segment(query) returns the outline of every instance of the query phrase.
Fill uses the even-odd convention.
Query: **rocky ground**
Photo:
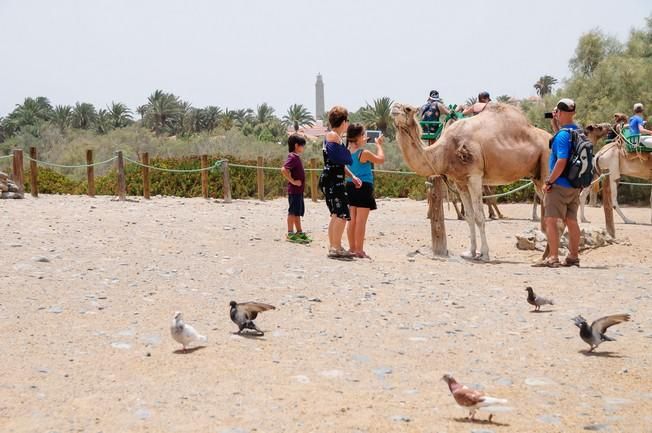
[[[509,219],[487,223],[493,261],[487,264],[471,263],[458,258],[468,242],[466,224],[453,219],[452,209],[446,211],[450,259],[433,259],[427,254],[430,234],[425,202],[381,199],[369,222],[367,252],[374,260],[333,261],[326,258],[326,204],[308,202],[305,226],[316,240],[308,247],[283,241],[286,201],[236,201],[228,205],[216,200],[164,198],[118,202],[107,198],[45,196],[0,203],[0,329],[3,345],[0,360],[0,432],[352,432],[652,432],[652,296],[650,289],[652,238],[649,209],[624,209],[642,225],[617,225],[617,238],[624,242],[585,252],[581,269],[543,269],[529,267],[541,252],[517,250],[515,236],[536,225],[528,220],[529,205],[501,205]],[[491,424],[487,412],[478,413],[482,422],[469,423],[440,378],[446,372],[492,395],[510,400],[507,408],[495,412]],[[610,329],[617,342],[606,343],[590,356],[570,318],[580,313],[590,320],[611,313],[631,313],[632,321]],[[256,300],[277,305],[277,310],[262,314],[256,322],[267,333],[261,338],[234,336],[227,303],[231,300]],[[183,310],[186,320],[209,338],[207,346],[184,354],[169,335],[169,324],[175,310]],[[525,300],[527,284],[556,301],[555,307],[533,314]],[[588,209],[588,216],[602,228],[601,209]]]

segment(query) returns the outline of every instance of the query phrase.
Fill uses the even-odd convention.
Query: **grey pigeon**
[[[183,321],[182,313],[178,311],[174,315],[171,326],[171,334],[175,341],[182,344],[184,352],[189,344],[196,341],[202,342],[206,342],[207,338],[204,336],[199,334],[191,325],[187,324]]]
[[[580,329],[580,336],[584,342],[590,345],[590,352],[597,348],[603,341],[616,341],[614,339],[605,335],[605,331],[612,326],[630,320],[630,314],[617,314],[600,318],[595,321],[589,326],[586,320],[580,315],[574,318],[575,325]]]
[[[550,305],[554,305],[553,300],[539,296],[535,294],[532,287],[529,286],[525,289],[528,293],[527,302],[535,307],[534,311],[540,311],[540,307],[547,304]]]
[[[271,305],[257,302],[236,303],[235,301],[230,301],[230,315],[231,319],[239,328],[237,334],[239,334],[245,329],[251,329],[256,331],[261,336],[265,334],[257,327],[253,321],[254,321],[259,313],[269,310],[275,309],[275,307]]]

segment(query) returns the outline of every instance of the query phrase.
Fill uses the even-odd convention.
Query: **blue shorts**
[[[303,217],[305,211],[303,194],[288,194],[288,203],[289,201],[288,215],[295,216]]]

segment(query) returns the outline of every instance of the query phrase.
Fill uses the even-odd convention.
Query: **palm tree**
[[[275,109],[266,103],[262,103],[261,105],[257,106],[254,122],[258,124],[264,123],[274,119],[275,118],[274,113]]]
[[[391,124],[391,107],[395,101],[388,97],[382,97],[374,100],[372,105],[367,104],[361,112],[361,117],[367,128],[375,128],[381,131],[386,136]]]
[[[32,133],[34,135],[38,135],[40,124],[45,121],[49,121],[52,117],[53,109],[48,99],[44,97],[33,98],[29,97],[24,100],[23,104],[17,104],[15,109],[9,114],[5,120],[5,133],[10,136],[21,131]]]
[[[146,114],[149,108],[147,104],[143,105],[141,105],[136,108],[136,112],[141,116],[141,119],[139,120],[143,121]]]
[[[252,123],[254,118],[254,111],[249,108],[245,109],[239,109],[234,112],[235,123],[238,127],[242,127],[246,123]]]
[[[72,116],[72,126],[76,128],[83,129],[88,129],[92,126],[95,121],[97,117],[97,113],[94,106],[89,103],[79,103],[78,101],[73,109]]]
[[[133,118],[131,110],[124,104],[120,103],[112,102],[111,106],[107,107],[112,127],[117,128],[121,128],[127,126],[133,122]]]
[[[100,109],[97,113],[94,124],[95,124],[96,131],[100,134],[105,134],[111,130],[113,126],[113,117],[110,112],[105,109]]]
[[[512,97],[508,95],[504,94],[497,97],[496,100],[497,102],[511,104],[512,102]]]
[[[287,114],[283,116],[282,121],[284,126],[287,127],[292,124],[296,133],[301,126],[307,126],[312,127],[315,123],[315,119],[311,114],[303,105],[299,104],[292,104],[288,109]]]
[[[148,99],[146,115],[146,120],[148,124],[157,134],[161,134],[165,129],[172,130],[188,107],[183,106],[178,97],[170,93],[166,93],[161,90],[156,90]]]
[[[533,86],[536,90],[538,95],[542,97],[552,92],[552,87],[559,81],[553,77],[548,75],[543,75],[545,76],[540,77],[538,81]]]
[[[220,116],[219,124],[223,129],[227,131],[231,129],[235,126],[237,119],[237,112],[226,108]]]
[[[203,129],[211,131],[217,127],[220,121],[222,115],[222,111],[220,107],[216,106],[208,106],[203,109]]]
[[[71,126],[72,120],[72,116],[73,108],[68,105],[58,105],[53,109],[52,121],[60,130],[62,132],[67,128]]]

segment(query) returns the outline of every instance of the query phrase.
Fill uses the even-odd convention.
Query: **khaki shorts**
[[[562,187],[558,185],[553,185],[550,190],[545,193],[543,202],[545,217],[552,217],[556,218],[577,220],[577,214],[579,206],[579,201],[580,189]]]

